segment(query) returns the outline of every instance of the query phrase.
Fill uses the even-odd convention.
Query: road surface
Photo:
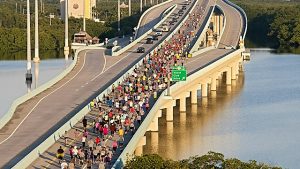
[[[77,107],[84,102],[98,90],[100,89],[104,89],[106,85],[112,83],[112,78],[115,77],[128,68],[129,65],[137,60],[142,55],[135,52],[138,47],[141,46],[145,47],[146,51],[156,44],[145,44],[145,41],[142,41],[121,55],[115,57],[105,56],[104,49],[80,52],[79,56],[79,60],[74,68],[66,77],[50,88],[21,105],[17,107],[15,114],[10,122],[5,127],[0,130],[0,168],[9,168],[16,162],[26,154],[25,148],[32,147],[35,141],[40,142],[44,134],[47,133],[50,128],[54,126]],[[163,34],[165,37],[166,33]]]

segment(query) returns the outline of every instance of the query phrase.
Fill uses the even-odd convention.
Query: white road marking
[[[15,133],[19,128],[21,125],[28,117],[39,104],[42,101],[47,97],[54,93],[55,92],[63,87],[76,77],[82,70],[85,65],[86,55],[89,52],[87,51],[86,50],[84,57],[84,61],[82,66],[78,72],[70,79],[61,86],[39,100],[38,102],[30,111],[20,123],[14,130],[7,138],[0,142],[0,145],[4,143],[15,134]]]
[[[102,71],[92,79],[89,81],[94,81],[96,79],[102,74],[103,74],[106,66],[107,60],[106,62],[106,57],[104,52],[103,50],[104,63]]]

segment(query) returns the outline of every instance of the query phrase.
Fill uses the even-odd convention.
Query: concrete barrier
[[[172,2],[174,0],[169,0],[167,1],[166,1],[162,3],[155,5],[146,10],[142,15],[139,20],[137,27],[136,26],[137,30],[135,36],[134,40],[135,39],[136,39],[137,34],[140,27],[142,21],[146,14],[147,14],[152,10],[165,4]]]
[[[245,39],[245,35],[246,37],[248,23],[247,23],[248,21],[247,16],[245,12],[242,8],[228,0],[222,0],[225,2],[236,9],[240,12],[242,16],[244,21],[243,24],[244,24],[243,28],[244,28],[241,34],[242,38]]]
[[[148,31],[138,38],[133,41],[133,42],[121,49],[116,52],[113,51],[112,54],[112,56],[116,56],[120,55],[128,50],[134,46],[139,42],[141,41],[149,35],[147,34],[149,34],[154,30],[150,30]],[[177,8],[177,4],[176,4],[172,6],[168,9],[172,9],[161,21],[154,26],[154,29],[158,28],[175,10]]]
[[[214,5],[209,14],[209,15],[206,16],[206,20],[207,20],[205,24],[203,24],[205,25],[201,27],[202,31],[198,37],[198,38],[192,47],[190,51],[190,53],[194,53],[194,52],[198,51],[199,47],[199,45],[202,39],[205,35],[207,31],[208,27],[210,23],[210,20],[212,16],[213,12],[215,8],[215,5]]]
[[[25,102],[30,99],[44,91],[52,86],[65,77],[75,66],[76,65],[79,52],[88,48],[98,49],[101,47],[93,47],[85,46],[87,47],[82,47],[82,48],[77,50],[74,57],[74,61],[72,62],[70,66],[57,76],[46,83],[35,89],[29,93],[26,94],[16,99],[12,104],[10,108],[6,113],[0,120],[0,129],[6,125],[11,119],[12,118],[17,107]]]

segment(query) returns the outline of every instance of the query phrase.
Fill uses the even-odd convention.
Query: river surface
[[[159,132],[147,133],[147,144],[144,148],[144,153],[157,153],[165,158],[177,160],[186,158],[196,155],[204,155],[209,151],[213,151],[223,153],[226,158],[236,157],[244,161],[255,160],[273,165],[277,165],[286,168],[297,169],[300,165],[300,60],[300,55],[288,54],[275,54],[268,51],[251,51],[251,61],[244,64],[244,71],[232,87],[227,87],[224,83],[219,86],[217,93],[211,93],[208,99],[204,99],[198,98],[198,105],[187,105],[187,113],[178,113],[178,107],[175,107],[174,114],[174,123],[170,122],[165,122],[164,118],[159,119]]]
[[[22,53],[16,56],[10,57],[3,55],[0,56],[0,94],[0,118],[8,111],[10,107],[14,100],[26,94],[28,90],[25,80],[26,67],[27,63],[25,59],[27,54]],[[65,68],[69,66],[72,61],[70,58],[67,62],[61,55],[52,54],[54,55],[41,58],[41,62],[37,65],[32,62],[32,67],[33,81],[31,85],[31,91],[43,84],[47,82],[55,77],[65,70]]]

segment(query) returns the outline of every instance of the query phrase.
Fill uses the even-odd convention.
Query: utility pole
[[[40,62],[39,53],[39,36],[38,29],[39,27],[38,23],[39,25],[38,20],[38,12],[39,14],[38,7],[38,0],[35,0],[35,56],[33,60],[33,61],[37,63]]]
[[[142,1],[144,0],[140,0],[140,10],[141,14],[143,10],[143,2]]]
[[[129,0],[128,4],[129,6],[129,16],[131,16],[131,0]]]
[[[86,12],[85,9],[86,8],[85,5],[85,0],[83,0],[83,30],[85,33],[86,29],[86,25],[85,12]]]
[[[121,18],[120,13],[120,0],[118,0],[118,32],[120,32],[120,16]]]
[[[31,43],[30,39],[31,41],[30,34],[30,4],[29,0],[27,0],[27,68],[26,79],[26,83],[28,88],[28,92],[30,91],[30,87],[32,82],[31,65]]]
[[[68,40],[68,0],[65,0],[65,45],[64,50],[65,60],[68,60],[69,51]]]

